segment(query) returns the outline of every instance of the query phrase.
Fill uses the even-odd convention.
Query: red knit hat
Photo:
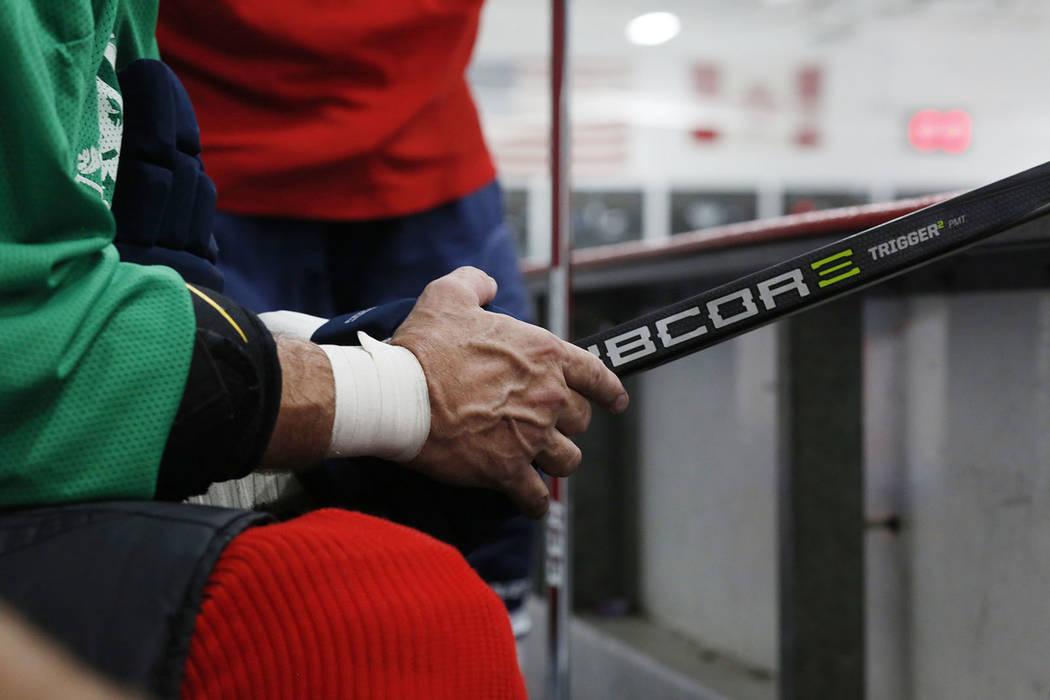
[[[317,511],[285,523],[251,529],[238,536],[226,549],[209,579],[193,636],[182,689],[182,698],[392,698],[525,699],[526,693],[516,660],[514,641],[504,606],[455,549],[414,530],[355,512],[330,509]]]

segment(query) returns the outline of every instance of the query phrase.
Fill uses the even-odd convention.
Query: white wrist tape
[[[409,461],[419,453],[430,431],[430,408],[427,384],[422,367],[409,349],[382,343],[359,331],[361,347],[351,346],[321,345],[331,363],[335,384],[335,416],[328,456],[375,456],[397,461]]]
[[[328,319],[303,313],[285,310],[265,312],[258,315],[263,323],[272,334],[279,334],[305,340],[309,340],[319,327],[327,323]]]

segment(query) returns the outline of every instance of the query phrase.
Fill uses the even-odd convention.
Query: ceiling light
[[[680,32],[681,22],[677,16],[668,12],[654,12],[641,15],[631,20],[626,26],[626,36],[630,42],[637,45],[652,46],[666,43],[675,37]]]

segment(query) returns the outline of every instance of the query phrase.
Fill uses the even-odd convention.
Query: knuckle
[[[578,427],[580,433],[586,431],[590,424],[592,417],[592,409],[589,402],[585,402],[582,406],[578,421]]]
[[[594,358],[589,364],[587,371],[588,374],[589,386],[600,387],[611,373],[606,367],[598,358]]]
[[[496,464],[490,471],[490,476],[498,487],[503,490],[508,491],[515,491],[520,481],[521,466],[515,462],[505,461]]]
[[[550,405],[559,414],[565,411],[571,404],[571,398],[567,390],[562,385],[555,385],[550,388],[549,397]]]
[[[461,266],[452,272],[449,276],[452,279],[463,285],[470,285],[479,280],[484,280],[490,277],[481,270],[472,266]]]
[[[539,385],[532,399],[539,408],[548,413],[548,421],[552,420],[566,412],[571,407],[571,398],[567,389],[552,377],[548,377],[546,381]]]
[[[549,331],[543,329],[543,332],[540,334],[537,342],[538,348],[544,355],[552,356],[560,358],[565,354],[563,343],[559,338]]]
[[[530,513],[536,517],[540,517],[546,513],[549,508],[550,498],[550,493],[545,489],[536,494],[531,500]]]
[[[591,417],[591,410],[589,404],[585,404],[581,406],[574,407],[571,413],[566,413],[560,422],[562,428],[562,432],[568,436],[574,436],[586,431],[590,423]]]
[[[451,276],[445,276],[432,281],[425,286],[424,293],[425,295],[428,291],[432,294],[439,294],[446,293],[452,289],[457,283]]]

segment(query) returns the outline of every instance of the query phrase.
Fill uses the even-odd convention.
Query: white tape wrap
[[[330,359],[335,383],[335,417],[328,456],[375,456],[397,461],[409,461],[419,453],[429,433],[430,411],[427,383],[420,363],[408,349],[383,343],[359,332],[358,337],[363,347],[326,345],[321,346]]]
[[[266,312],[259,314],[259,318],[271,333],[283,335],[305,340],[309,340],[318,328],[327,323],[328,319],[303,313],[285,310]]]

